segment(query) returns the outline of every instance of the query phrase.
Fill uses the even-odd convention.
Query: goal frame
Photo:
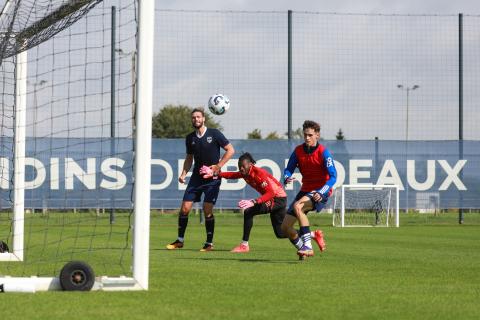
[[[340,186],[341,190],[341,194],[340,215],[340,225],[335,225],[335,211],[333,212],[332,219],[332,225],[342,227],[374,227],[369,225],[345,225],[345,188],[349,188],[353,189],[353,188],[361,190],[369,190],[377,188],[388,188],[393,189],[395,193],[395,197],[396,205],[394,212],[395,218],[394,226],[398,228],[400,226],[399,215],[399,185],[385,185],[363,184],[344,184]],[[388,214],[387,215],[386,226],[384,227],[389,227],[389,223]]]
[[[150,190],[151,178],[151,129],[153,78],[154,29],[155,11],[155,1],[145,0],[138,0],[138,26],[136,73],[136,109],[134,139],[136,148],[134,152],[134,173],[133,246],[132,277],[97,277],[92,290],[116,291],[123,290],[148,290],[149,282],[149,248],[150,226],[150,193],[144,190]],[[19,262],[24,261],[24,204],[25,158],[27,75],[27,50],[16,54],[15,131],[13,194],[13,241],[11,253],[0,253],[0,261]],[[55,290],[61,290],[59,277],[13,277],[0,275],[0,285],[13,288],[17,291],[29,292]]]

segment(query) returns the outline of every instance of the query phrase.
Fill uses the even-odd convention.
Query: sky
[[[299,0],[295,1],[281,0],[170,0],[156,0],[156,7],[160,9],[205,10],[247,10],[276,11],[292,10],[299,11],[337,12],[342,13],[378,13],[411,14],[454,14],[459,13],[480,14],[480,2],[473,0],[459,0],[455,1],[441,0],[406,0],[402,1],[374,0],[338,0],[334,1],[328,0]],[[6,0],[0,0],[0,6],[2,7]]]
[[[162,9],[209,10],[249,10],[272,11],[282,11],[286,10],[303,11],[335,12],[344,13],[376,13],[399,14],[454,14],[459,13],[480,14],[480,2],[473,0],[461,0],[457,1],[441,0],[405,0],[401,1],[375,0],[338,0],[334,1],[328,0],[299,0],[295,1],[279,0],[230,0],[226,1],[218,0],[156,0],[156,7]]]
[[[471,16],[465,18],[464,126],[466,139],[480,139],[476,124],[480,119],[476,106],[480,99],[477,88],[480,83],[480,65],[476,59],[480,54],[480,16],[480,4],[476,1],[341,1],[157,1],[155,68],[155,111],[163,104],[204,105],[208,98],[207,93],[220,92],[229,95],[232,105],[228,114],[216,118],[224,127],[225,133],[236,138],[243,138],[256,127],[265,135],[273,131],[281,135],[287,130],[286,33],[286,10],[293,9],[293,129],[299,128],[305,118],[318,120],[322,126],[322,137],[332,140],[340,128],[348,139],[372,139],[376,137],[387,140],[413,139],[418,140],[458,139],[458,12]],[[419,85],[420,89],[408,93],[397,88],[400,83],[406,88]],[[203,10],[234,10],[231,14],[207,12]],[[259,11],[255,14],[243,14],[238,11]]]
[[[213,117],[223,126],[225,134],[230,138],[242,139],[255,129],[261,129],[263,135],[274,132],[283,137],[287,129],[287,10],[293,10],[293,65],[292,98],[293,105],[292,128],[298,129],[305,119],[317,120],[322,126],[322,138],[333,139],[340,128],[347,139],[418,140],[453,140],[458,138],[458,12],[464,13],[464,65],[464,138],[478,140],[480,133],[476,128],[480,118],[477,106],[480,102],[480,14],[480,1],[341,1],[277,1],[156,0],[156,14],[154,67],[154,113],[167,104],[185,104],[191,106],[206,106],[209,96],[215,93],[224,93],[231,99],[231,108],[225,115]],[[102,106],[102,132],[108,133],[108,78],[110,4],[129,7],[131,0],[106,0],[93,11],[104,10],[103,21],[96,23],[94,18],[75,24],[69,32],[81,35],[66,43],[81,48],[92,46],[91,53],[67,51],[54,55],[59,63],[72,66],[72,61],[103,54],[102,69],[92,71],[101,82],[91,84],[92,88],[101,87],[100,102]],[[126,23],[119,31],[119,45],[125,54],[119,58],[119,70],[128,70],[132,66],[130,53],[133,49],[131,14],[125,13],[117,19]],[[37,86],[36,103],[47,105],[51,96],[62,97],[68,92],[56,83],[54,91],[49,89],[65,75],[55,75],[45,86]],[[126,102],[119,101],[126,111],[125,117],[131,117],[131,77],[123,72],[118,87],[123,89]],[[38,75],[29,83],[40,83],[42,70],[50,69],[48,52],[38,70],[30,66],[29,73]],[[95,109],[97,104],[82,98],[91,94],[84,91],[77,99]],[[81,37],[87,25],[91,26],[88,43]],[[406,88],[418,85],[419,89],[409,92],[396,88],[400,83]],[[67,38],[54,42],[57,50]],[[131,124],[123,120],[126,130],[130,130]],[[34,59],[37,53],[33,49],[29,59]]]

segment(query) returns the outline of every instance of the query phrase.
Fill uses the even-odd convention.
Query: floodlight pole
[[[418,84],[417,86],[416,84],[410,87],[402,85],[403,84],[398,84],[397,87],[399,89],[406,92],[406,127],[405,140],[408,141],[409,139],[409,97],[410,91],[413,91],[420,88]]]
[[[406,91],[406,125],[405,140],[406,156],[408,161],[408,151],[409,131],[409,97],[410,91],[413,91],[420,88],[419,85],[414,85],[410,87],[406,86],[402,84],[397,84],[397,88],[403,91]],[[406,213],[408,213],[409,207],[409,189],[408,178],[407,167],[406,169],[406,182],[405,186],[406,196]]]
[[[406,136],[405,140],[408,141],[409,139],[408,134],[409,136],[409,94],[410,88],[407,87],[406,92]]]

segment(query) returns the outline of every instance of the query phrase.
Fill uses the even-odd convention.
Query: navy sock
[[[184,238],[185,231],[187,227],[188,223],[188,215],[184,215],[181,213],[179,213],[178,222],[178,237],[180,238]]]
[[[215,219],[213,215],[209,216],[211,217],[206,217],[205,220],[205,225],[207,236],[207,243],[213,243],[214,230],[215,224]]]
[[[310,233],[310,229],[309,226],[301,226],[299,231],[299,235],[303,235],[308,233],[308,234]]]

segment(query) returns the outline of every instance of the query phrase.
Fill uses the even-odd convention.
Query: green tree
[[[298,140],[298,139],[302,140],[304,138],[303,133],[303,129],[301,128],[297,128],[297,129],[292,131],[292,139],[294,139]],[[285,135],[288,139],[288,132],[286,132]]]
[[[336,135],[336,139],[339,140],[345,140],[345,137],[341,128],[340,128]]]
[[[255,129],[251,132],[247,133],[247,139],[262,139],[261,130],[257,128],[258,129]]]
[[[191,113],[194,108],[184,105],[175,105],[167,104],[159,112],[154,114],[152,118],[152,137],[157,138],[183,138],[194,130],[191,124]],[[220,130],[224,130],[219,123],[212,119],[210,114],[205,113],[205,119],[206,117],[205,125],[209,128],[216,128]]]
[[[267,140],[276,140],[281,139],[281,138],[276,131],[274,131],[270,133],[264,138]]]

